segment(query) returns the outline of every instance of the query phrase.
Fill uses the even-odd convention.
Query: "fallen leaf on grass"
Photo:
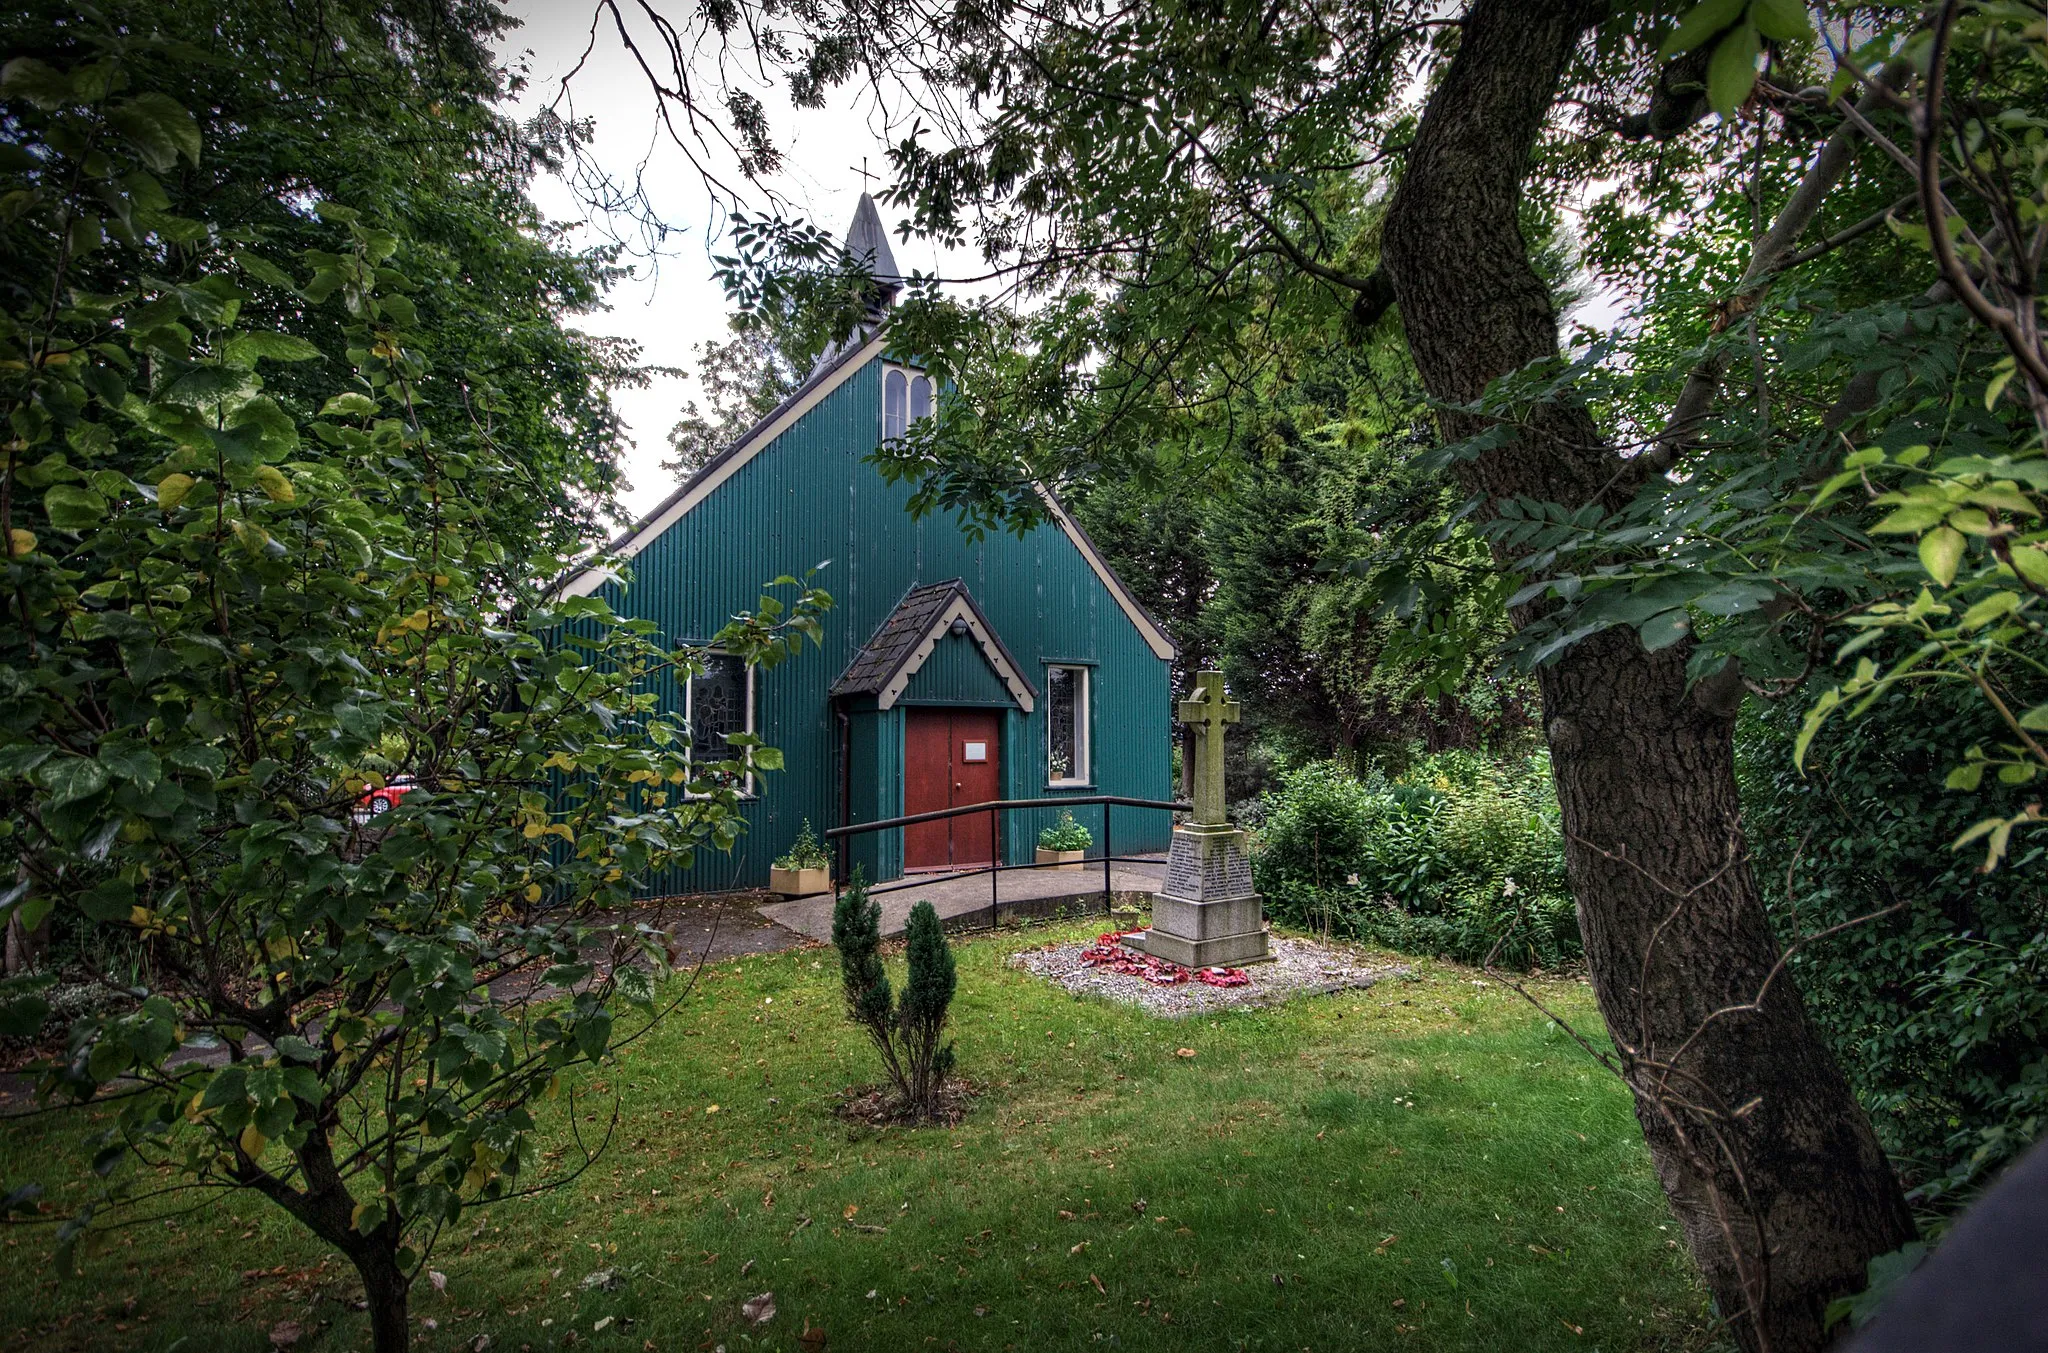
[[[1070,1210],[1060,1209],[1057,1214],[1060,1219],[1070,1221],[1075,1219],[1076,1214]]]
[[[445,1273],[430,1270],[427,1275],[434,1290],[438,1293],[445,1293],[447,1285],[447,1279]]]
[[[1089,1246],[1091,1242],[1084,1240],[1073,1245],[1068,1252],[1070,1256],[1078,1255]]]
[[[772,1321],[776,1313],[774,1294],[770,1291],[758,1295],[742,1303],[741,1312],[746,1319],[757,1326]]]
[[[1096,1274],[1092,1273],[1088,1275],[1090,1282],[1100,1294],[1106,1295],[1106,1289],[1100,1278]]]
[[[1398,1233],[1387,1236],[1373,1250],[1376,1255],[1384,1256],[1389,1248],[1399,1239]]]
[[[850,1221],[857,1213],[860,1210],[858,1205],[850,1204],[844,1208],[842,1215],[843,1219]]]
[[[281,1321],[274,1325],[269,1332],[269,1340],[274,1348],[283,1349],[293,1347],[300,1341],[302,1334],[301,1326],[293,1321]]]
[[[827,1336],[824,1329],[810,1326],[807,1320],[805,1327],[799,1336],[799,1341],[808,1349],[815,1350],[824,1348],[827,1343]]]
[[[1583,1336],[1583,1327],[1573,1324],[1560,1318],[1560,1323],[1562,1324],[1576,1336]]]
[[[1195,1050],[1183,1047],[1176,1049],[1174,1056],[1182,1058],[1192,1058],[1196,1056]]]
[[[593,1333],[601,1332],[613,1323],[614,1317],[608,1315],[600,1318],[593,1323],[592,1330]]]

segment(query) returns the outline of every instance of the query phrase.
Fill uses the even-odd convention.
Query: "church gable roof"
[[[983,657],[1023,712],[1033,711],[1037,692],[968,592],[962,579],[912,588],[882,622],[830,690],[831,696],[874,695],[880,708],[888,709],[896,702],[957,619],[965,622]]]

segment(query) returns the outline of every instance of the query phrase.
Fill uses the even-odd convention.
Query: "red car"
[[[394,776],[385,787],[370,791],[359,800],[356,806],[356,814],[359,819],[386,813],[396,806],[408,792],[418,786],[411,776]]]

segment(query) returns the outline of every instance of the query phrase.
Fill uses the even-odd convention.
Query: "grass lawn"
[[[419,1348],[500,1350],[892,1349],[1693,1349],[1705,1345],[1706,1303],[1670,1222],[1623,1090],[1514,996],[1454,966],[1412,960],[1415,976],[1356,992],[1175,1024],[1069,996],[1003,965],[1015,949],[1088,929],[1070,926],[957,943],[962,978],[955,1013],[961,1070],[985,1091],[958,1129],[856,1130],[829,1113],[839,1091],[877,1077],[871,1051],[841,1017],[833,952],[802,950],[720,963],[670,1021],[595,1079],[622,1096],[622,1129],[600,1164],[562,1192],[468,1217],[435,1254],[446,1292],[420,1282],[413,1301]],[[301,1324],[300,1351],[367,1347],[353,1274],[268,1204],[244,1196],[113,1234],[62,1283],[47,1260],[45,1233],[10,1229],[0,1349],[267,1350],[276,1321]],[[0,1182],[47,1177],[80,1128],[39,1119],[0,1127]],[[1589,990],[1569,981],[1547,991],[1570,1016],[1596,1027]],[[745,1322],[740,1302],[771,1290],[779,1313],[765,1326]]]

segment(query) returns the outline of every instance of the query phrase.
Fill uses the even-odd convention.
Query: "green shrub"
[[[1799,698],[1747,710],[1737,731],[1738,768],[1749,840],[1781,940],[1814,933],[1901,903],[1901,909],[1799,949],[1790,963],[1805,1000],[1917,1202],[1944,1210],[1960,1204],[1980,1182],[2035,1139],[2048,1119],[2048,902],[2040,878],[2048,852],[2039,841],[2019,836],[2013,857],[1990,876],[1976,872],[1979,852],[1950,850],[1950,843],[1977,819],[2019,811],[2039,787],[1987,786],[1976,794],[1947,790],[1942,782],[1959,749],[2002,737],[1973,693],[1929,691],[1880,703],[1853,723],[1832,725],[1809,752],[1804,775],[1791,763],[1790,747],[1805,705]]]
[[[1375,774],[1362,781],[1334,763],[1316,763],[1289,774],[1260,804],[1254,859],[1255,875],[1275,915],[1330,933],[1342,933],[1402,950],[1440,954],[1473,963],[1495,952],[1497,961],[1514,966],[1552,966],[1575,959],[1581,951],[1574,906],[1565,883],[1562,842],[1546,756],[1504,766],[1462,750],[1423,758],[1393,783]]]
[[[1387,803],[1336,761],[1316,761],[1283,774],[1278,789],[1262,796],[1255,863],[1260,889],[1274,896],[1306,889],[1318,891],[1341,886],[1365,864],[1376,830],[1386,815]]]
[[[1092,834],[1086,826],[1076,821],[1071,811],[1062,809],[1056,823],[1043,829],[1038,836],[1038,847],[1050,851],[1065,851],[1086,850],[1094,844]]]
[[[830,858],[824,846],[817,841],[809,820],[804,819],[799,833],[786,853],[772,862],[774,868],[788,870],[797,870],[829,868]]]
[[[929,901],[915,904],[907,922],[908,973],[900,1003],[895,999],[880,949],[880,907],[869,896],[864,874],[856,869],[849,887],[835,904],[832,934],[839,956],[848,1018],[864,1030],[880,1055],[901,1112],[917,1122],[937,1117],[944,1084],[954,1062],[953,1045],[940,1042],[957,985],[956,965],[940,921]]]

